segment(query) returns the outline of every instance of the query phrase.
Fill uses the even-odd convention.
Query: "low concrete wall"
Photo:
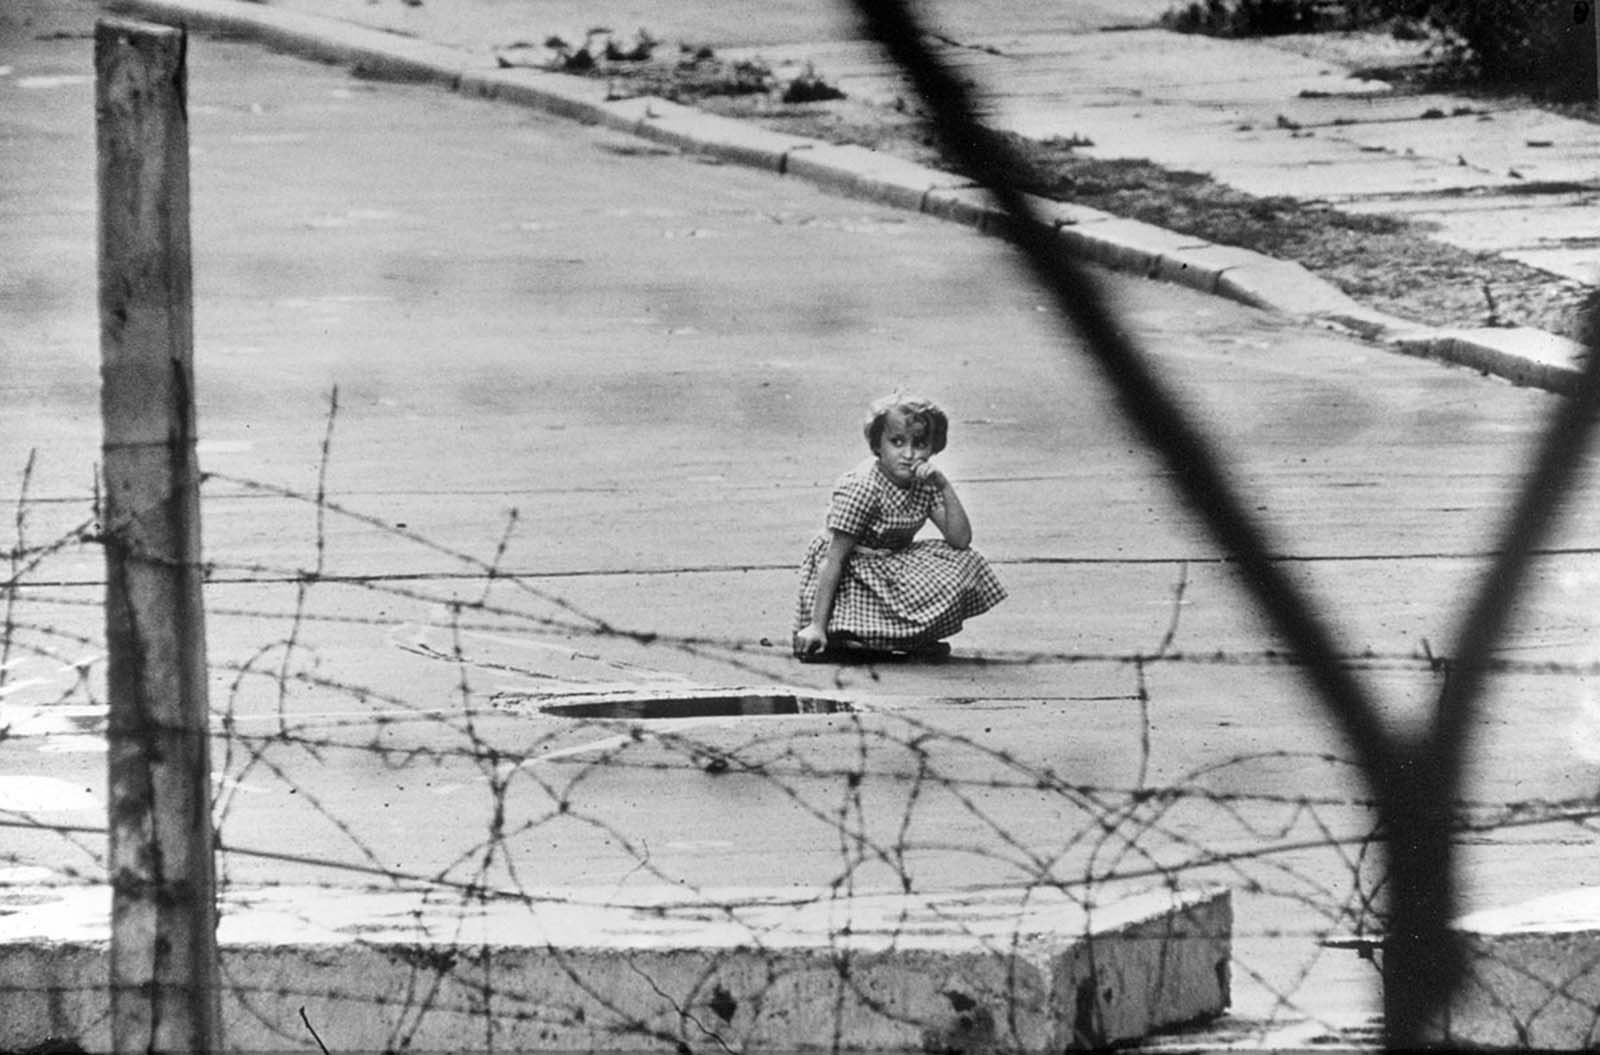
[[[1054,1051],[1132,1041],[1160,1028],[1218,1015],[1227,1007],[1232,905],[1227,891],[1145,895],[1088,912],[1060,893],[1043,890],[936,896],[890,895],[794,900],[794,892],[658,892],[624,905],[584,902],[581,894],[484,905],[439,904],[437,893],[274,890],[229,897],[220,931],[226,1048],[243,1052],[328,1050],[485,1051],[787,1051],[818,1046],[843,1051]],[[82,915],[102,893],[82,890],[19,908],[0,925],[0,979],[5,980],[0,1048],[16,1051],[59,1037],[94,1051],[109,1050],[106,941]],[[75,911],[79,926],[59,925]]]
[[[1466,939],[1468,973],[1445,1020],[1438,1025],[1435,1034],[1444,1045],[1463,1048],[1556,1051],[1593,1051],[1600,1047],[1600,890],[1586,889],[1563,892],[1503,909],[1477,913],[1463,918],[1456,926]]]

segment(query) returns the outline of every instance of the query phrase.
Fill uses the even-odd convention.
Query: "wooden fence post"
[[[95,39],[104,499],[102,522],[106,556],[109,725],[109,867],[112,890],[111,987],[112,1040],[115,1051],[207,1052],[220,1050],[214,851],[210,815],[209,738],[192,361],[193,343],[186,96],[186,37],[182,30],[109,19],[97,23]]]
[[[1600,98],[1600,11],[1597,7],[1596,0],[1588,0],[1585,10],[1593,35],[1596,78],[1596,86],[1597,98]]]

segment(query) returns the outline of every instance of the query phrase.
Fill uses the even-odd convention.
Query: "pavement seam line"
[[[982,200],[944,209],[934,195],[940,190],[983,189],[958,176],[873,150],[889,174],[825,149],[836,145],[781,133],[648,95],[612,101],[603,82],[529,67],[491,67],[462,50],[334,20],[235,0],[107,0],[107,10],[193,30],[244,37],[291,53],[347,67],[354,74],[380,79],[435,83],[463,96],[532,107],[557,117],[594,124],[727,162],[801,178],[825,190],[970,226],[980,233],[993,233],[1002,215],[992,202]],[[1351,333],[1396,352],[1430,359],[1558,394],[1568,392],[1581,374],[1576,365],[1584,351],[1579,342],[1528,327],[1439,328],[1415,323],[1365,307],[1299,263],[1210,242],[1107,214],[1109,231],[1058,218],[1055,229],[1072,254],[1087,261]],[[1233,264],[1207,266],[1179,255],[1210,250],[1235,254]],[[667,129],[658,122],[669,107],[682,110],[688,128]],[[833,158],[796,172],[794,157],[810,153]],[[751,143],[764,139],[771,144],[790,141],[774,159]],[[920,192],[904,180],[919,169]],[[707,126],[724,130],[721,139],[704,134]]]

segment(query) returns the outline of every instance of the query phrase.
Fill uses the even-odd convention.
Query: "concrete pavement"
[[[1201,170],[1252,194],[1322,199],[1342,209],[1403,215],[1437,225],[1437,237],[1477,252],[1496,253],[1551,272],[1551,283],[1595,284],[1600,242],[1600,125],[1450,96],[1394,96],[1385,83],[1353,75],[1334,41],[1231,41],[1151,30],[1122,32],[1042,31],[966,39],[947,56],[981,88],[996,126],[1029,136],[1085,138],[1098,156],[1149,158],[1157,163]],[[504,69],[495,54],[507,31],[494,5],[460,5],[447,34],[436,20],[410,27],[391,4],[265,5],[231,0],[110,0],[110,7],[148,18],[243,35],[378,76],[434,81],[448,88],[616,128],[690,152],[810,180],[832,189],[985,228],[995,213],[980,188],[901,158],[780,134],[655,98],[611,99],[607,82],[526,68]],[[1373,310],[1298,265],[1082,207],[1040,202],[1068,246],[1084,259],[1353,331],[1389,347],[1557,392],[1570,384],[1581,363],[1580,346],[1568,338],[1523,327],[1439,328]],[[854,98],[893,107],[907,90],[874,46],[846,39],[724,51],[726,58],[759,58],[790,74],[812,63]],[[420,30],[449,37],[449,44],[396,34]]]

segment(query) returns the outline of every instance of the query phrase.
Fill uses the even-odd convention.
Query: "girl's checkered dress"
[[[826,630],[830,637],[848,635],[875,649],[907,649],[940,640],[961,630],[964,620],[989,610],[1007,595],[985,559],[974,549],[957,549],[942,540],[913,540],[940,496],[936,488],[920,481],[905,489],[893,484],[879,470],[875,459],[870,459],[844,475],[835,486],[825,531],[812,541],[800,569],[801,582],[796,612],[795,631],[810,624],[820,568],[829,547],[832,529],[853,535],[858,547],[888,551],[880,555],[854,550],[844,569]]]

